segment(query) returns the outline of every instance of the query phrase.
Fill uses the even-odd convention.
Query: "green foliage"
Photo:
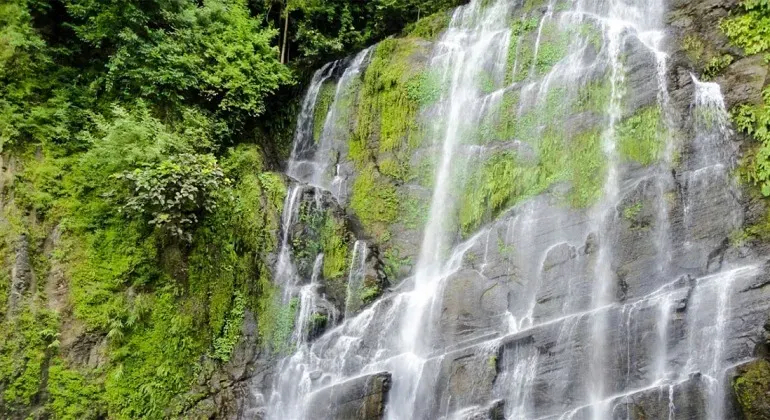
[[[421,229],[427,222],[430,211],[430,201],[423,197],[412,195],[411,194],[400,201],[401,207],[400,213],[402,217],[402,222],[408,229]]]
[[[594,24],[590,23],[583,23],[578,26],[577,31],[581,37],[582,37],[597,51],[601,50],[603,43],[603,34],[601,29]]]
[[[408,81],[406,87],[408,96],[410,100],[416,103],[421,107],[426,107],[435,104],[447,90],[447,86],[445,84],[442,76],[438,71],[432,70],[427,70],[417,74]]]
[[[2,394],[3,407],[0,407],[0,414],[6,413],[23,412],[24,407],[30,405],[39,394],[43,378],[43,372],[52,351],[52,344],[56,342],[58,335],[58,320],[55,314],[43,309],[33,310],[29,307],[25,307],[14,318],[6,318],[0,325],[0,387]]]
[[[623,211],[623,216],[626,220],[630,221],[634,221],[640,213],[644,205],[640,202],[638,202],[626,207]]]
[[[491,157],[482,165],[472,171],[465,187],[459,214],[459,221],[462,233],[466,235],[475,230],[482,221],[489,220],[491,214],[494,214],[532,193],[537,184],[537,173],[530,167],[520,164],[514,154],[509,152],[502,152]]]
[[[383,152],[395,151],[404,145],[411,147],[419,144],[419,128],[416,123],[416,113],[419,108],[419,99],[423,96],[415,93],[422,89],[416,86],[413,77],[420,77],[416,68],[409,60],[417,47],[416,43],[408,39],[388,39],[379,44],[366,71],[361,101],[358,112],[358,121],[357,138],[362,139],[372,139],[379,136],[379,150]]]
[[[683,43],[683,47],[687,54],[688,58],[693,61],[696,62],[700,61],[701,57],[703,56],[705,47],[701,39],[694,35],[689,35],[684,38]]]
[[[425,47],[413,38],[401,39],[389,39],[379,44],[365,74],[356,112],[356,129],[349,141],[349,154],[360,170],[352,191],[351,206],[367,231],[382,240],[388,238],[388,226],[397,220],[399,200],[393,183],[409,181],[421,173],[410,166],[411,152],[421,144],[425,129],[419,121],[419,111],[435,103],[446,90],[441,75],[433,71],[423,69],[412,62],[411,57]]]
[[[542,29],[541,40],[537,53],[535,63],[537,74],[542,75],[548,73],[553,67],[553,66],[567,55],[570,37],[570,31],[565,31],[559,28],[558,24],[547,22]]]
[[[609,85],[602,80],[580,86],[575,95],[561,87],[550,88],[545,97],[533,107],[520,108],[518,94],[511,91],[505,92],[498,111],[482,121],[477,132],[471,135],[472,140],[481,143],[516,140],[525,143],[536,152],[536,157],[522,157],[510,152],[493,154],[483,159],[483,164],[477,166],[465,175],[462,198],[459,208],[459,222],[461,233],[467,235],[475,230],[480,224],[493,219],[502,211],[524,199],[543,192],[556,183],[568,183],[571,187],[564,199],[571,207],[582,208],[592,205],[601,195],[606,167],[606,158],[602,148],[602,138],[598,129],[590,128],[576,133],[566,127],[564,116],[576,112],[604,113],[609,99]]]
[[[738,171],[742,179],[750,184],[758,187],[764,197],[770,196],[770,89],[766,89],[763,93],[764,100],[762,104],[756,105],[743,104],[736,107],[731,114],[732,121],[738,130],[753,137],[757,142],[743,157]]]
[[[741,161],[738,173],[742,179],[752,185],[756,186],[764,197],[770,196],[770,89],[764,89],[763,94],[763,101],[758,104],[740,104],[731,111],[731,119],[738,130],[756,139],[756,144],[751,146]],[[744,49],[747,54],[759,54],[770,50],[770,5],[764,0],[744,0],[741,4],[743,8],[743,12],[722,21],[721,27],[732,43]],[[765,223],[755,227],[756,233],[763,232]]]
[[[768,408],[770,408],[770,396],[767,395],[770,388],[770,362],[764,359],[760,359],[751,363],[743,369],[741,373],[733,381],[732,386],[741,408],[743,414],[747,420],[768,420]]]
[[[50,411],[54,418],[66,420],[95,419],[104,417],[106,412],[105,403],[102,398],[101,388],[95,384],[93,378],[88,378],[78,371],[66,368],[62,360],[56,357],[49,367],[48,376],[49,401],[46,407]]]
[[[354,183],[351,199],[351,207],[360,220],[367,231],[379,237],[383,236],[388,225],[396,221],[398,216],[399,202],[395,187],[388,183],[379,176],[374,166],[370,164],[360,172]]]
[[[311,276],[316,257],[323,252],[323,260],[322,275],[327,280],[335,280],[343,277],[346,273],[348,265],[349,243],[348,231],[344,220],[332,210],[320,210],[310,201],[301,202],[299,210],[299,221],[302,227],[302,233],[292,237],[292,249],[296,266],[302,275]]]
[[[734,58],[728,54],[724,54],[724,55],[713,57],[709,60],[704,68],[703,72],[703,76],[704,80],[710,80],[714,78],[723,70],[733,62]]]
[[[511,26],[511,39],[507,55],[505,84],[508,85],[515,81],[520,81],[526,78],[528,72],[533,58],[533,51],[529,43],[540,22],[534,17],[527,18],[522,16],[522,19],[514,21]]]
[[[601,114],[605,113],[608,107],[611,96],[611,85],[605,77],[597,81],[591,81],[579,88],[577,93],[576,106],[578,111],[589,111],[597,114]]]
[[[318,63],[345,51],[358,50],[390,35],[403,32],[415,37],[433,38],[441,32],[444,20],[449,18],[445,11],[466,2],[462,0],[375,0],[363,2],[351,2],[347,0],[293,0],[289,2],[290,50],[302,55],[300,61]],[[275,17],[274,27],[282,27],[284,15],[283,11],[271,13],[271,8],[274,4],[282,6],[281,2],[266,2],[264,7],[269,16]],[[420,20],[416,25],[408,24]]]
[[[618,151],[623,158],[630,161],[634,161],[646,166],[655,162],[664,148],[666,132],[665,125],[661,119],[661,109],[657,106],[649,106],[638,111],[632,116],[621,122],[617,128]]]
[[[268,344],[273,351],[280,354],[285,353],[290,350],[290,339],[294,331],[296,319],[297,311],[299,307],[299,298],[294,297],[286,304],[277,303],[275,308],[277,312],[273,312],[275,319],[274,328],[270,332]]]
[[[447,28],[450,22],[451,18],[450,14],[445,11],[441,11],[425,17],[412,24],[406,26],[405,31],[410,36],[417,37],[429,40],[436,40],[442,32]]]
[[[235,346],[240,338],[242,325],[244,317],[244,313],[246,306],[246,301],[241,293],[236,291],[232,306],[225,320],[222,334],[214,340],[214,357],[226,362],[229,361],[230,357]]]
[[[568,203],[575,208],[584,208],[596,202],[601,195],[606,171],[606,158],[601,146],[601,136],[598,130],[590,130],[568,137],[564,137],[555,133],[545,132],[540,152],[541,160],[541,183],[549,184],[554,182],[563,181],[571,182],[572,188],[567,197]]]
[[[328,316],[324,314],[318,313],[313,313],[310,317],[308,322],[310,331],[313,332],[317,331],[321,331],[326,328],[329,321]]]
[[[379,286],[374,285],[368,286],[363,287],[360,293],[361,301],[364,305],[368,304],[374,301],[378,297],[383,293],[379,287]]]
[[[390,247],[385,250],[383,259],[384,265],[384,270],[388,279],[395,279],[399,278],[399,274],[405,266],[409,266],[412,262],[410,256],[401,256],[401,252],[399,248],[395,247]]]
[[[119,0],[105,4],[82,0],[67,1],[68,10],[72,15],[75,31],[86,43],[98,46],[110,46],[113,53],[106,61],[108,71],[104,80],[106,89],[117,97],[126,98],[136,95],[157,102],[176,105],[185,100],[206,101],[211,108],[233,113],[239,119],[239,113],[254,116],[265,112],[265,97],[292,80],[289,71],[277,61],[277,50],[270,44],[276,34],[274,30],[262,27],[260,21],[251,17],[244,0],[208,0],[199,4],[188,0],[170,4],[157,4],[156,8],[139,8]]]
[[[316,102],[314,110],[313,129],[313,138],[316,143],[320,141],[323,131],[325,123],[329,110],[334,102],[337,84],[330,82],[326,82],[321,85]]]
[[[150,295],[142,296],[143,303],[139,305],[137,317],[144,321],[125,324],[131,334],[125,333],[123,339],[118,339],[111,352],[111,365],[105,380],[105,394],[109,411],[112,416],[119,418],[162,417],[165,409],[175,396],[187,390],[193,381],[198,359],[205,348],[202,344],[201,333],[195,325],[195,312],[191,306],[177,300],[173,287],[166,287]]]
[[[139,168],[119,174],[115,178],[127,181],[130,185],[131,195],[124,208],[129,215],[135,215],[148,220],[148,224],[166,231],[172,236],[192,241],[191,231],[197,223],[200,216],[215,211],[218,199],[217,194],[229,184],[213,155],[182,154],[173,156],[156,165]]]
[[[764,52],[770,50],[770,5],[764,0],[745,0],[740,3],[743,7],[743,13],[728,18],[722,21],[720,26],[729,38],[732,43],[744,49],[747,54],[755,54]]]
[[[321,236],[322,240],[322,250],[324,255],[323,268],[323,275],[325,279],[330,280],[336,279],[341,277],[346,273],[348,265],[349,244],[349,240],[347,236],[347,231],[343,223],[328,213],[323,227]]]

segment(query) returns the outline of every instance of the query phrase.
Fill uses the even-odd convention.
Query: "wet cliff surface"
[[[328,64],[316,72],[303,103],[287,173],[293,181],[284,205],[281,246],[275,257],[274,276],[280,284],[293,331],[275,366],[253,379],[241,415],[246,418],[449,419],[763,418],[764,326],[770,312],[770,283],[764,243],[737,240],[740,231],[764,215],[764,204],[740,185],[733,174],[746,139],[731,129],[727,109],[759,97],[768,71],[754,57],[742,58],[710,22],[725,16],[736,5],[717,2],[515,1],[475,1],[444,16],[432,17],[434,31],[388,40],[347,59]],[[700,81],[708,60],[727,50],[737,57],[711,82]],[[698,37],[705,52],[693,57],[688,37]],[[746,388],[761,395],[746,402]]]

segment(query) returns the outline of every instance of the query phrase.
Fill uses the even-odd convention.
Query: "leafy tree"
[[[182,238],[188,241],[192,240],[192,230],[204,213],[212,213],[217,207],[218,191],[230,183],[217,164],[216,158],[212,155],[181,154],[169,158],[156,165],[149,165],[119,174],[117,178],[129,181],[132,194],[124,207],[129,213],[138,215],[147,219],[149,224],[165,230],[172,236]]]

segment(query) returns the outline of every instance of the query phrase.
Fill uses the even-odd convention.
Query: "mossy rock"
[[[743,366],[739,370],[739,374],[733,381],[732,385],[741,410],[747,420],[770,420],[770,362],[764,359],[761,359]]]

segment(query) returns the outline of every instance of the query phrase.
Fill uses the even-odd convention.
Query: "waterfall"
[[[475,0],[454,10],[440,38],[411,47],[436,83],[435,102],[418,109],[415,125],[426,127],[421,144],[408,150],[410,164],[427,155],[433,160],[424,224],[416,231],[422,238],[410,255],[415,261],[407,276],[389,270],[391,289],[371,303],[361,293],[375,270],[373,265],[408,236],[365,232],[350,240],[340,321],[331,322],[321,336],[307,339],[311,315],[324,301],[324,254],[315,255],[311,278],[303,280],[292,253],[292,227],[301,223],[300,208],[311,193],[320,212],[327,196],[344,208],[352,202],[351,189],[363,165],[352,156],[352,130],[359,122],[351,105],[365,94],[361,86],[379,46],[370,47],[350,58],[328,64],[315,73],[303,101],[287,173],[296,181],[288,193],[282,223],[282,241],[273,273],[284,291],[284,302],[300,297],[291,354],[283,355],[270,384],[266,412],[268,419],[347,418],[428,419],[504,418],[537,419],[726,418],[729,369],[753,358],[747,344],[768,305],[750,291],[761,271],[758,258],[728,252],[728,237],[744,223],[739,189],[730,175],[737,155],[720,86],[696,80],[675,87],[669,84],[670,47],[664,24],[664,1],[577,0],[569,1]],[[385,165],[397,152],[382,146],[380,137],[370,151],[379,179],[389,180]],[[426,188],[409,176],[391,179],[393,189],[400,193]]]

